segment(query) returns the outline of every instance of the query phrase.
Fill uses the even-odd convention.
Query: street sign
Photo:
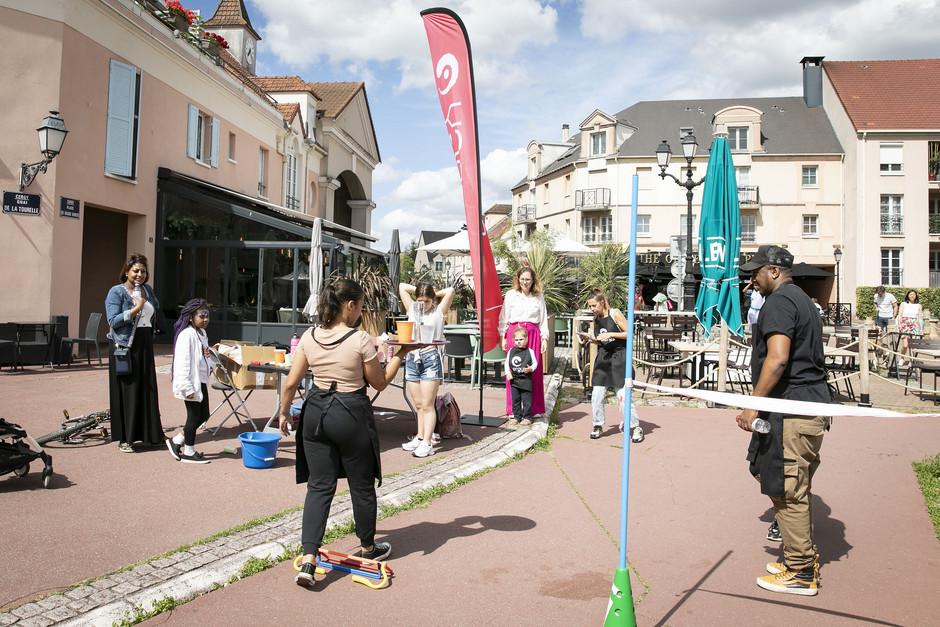
[[[81,202],[79,199],[75,199],[64,197],[60,197],[60,217],[65,217],[79,219],[80,217],[80,210]]]
[[[40,211],[41,195],[37,194],[30,194],[18,192],[3,192],[3,201],[2,212],[25,215],[40,216]]]
[[[679,302],[681,294],[680,293],[680,283],[679,279],[672,279],[667,285],[667,289],[666,293],[669,298],[674,301]]]

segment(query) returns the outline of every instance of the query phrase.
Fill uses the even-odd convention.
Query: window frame
[[[638,238],[644,237],[648,238],[652,236],[651,231],[651,214],[637,214],[637,227],[636,234]]]
[[[903,207],[903,194],[880,194],[879,212],[880,234],[883,236],[904,236],[903,220],[904,216]],[[897,226],[893,229],[890,227],[892,222]]]
[[[802,187],[807,188],[813,188],[818,187],[818,166],[814,165],[804,165],[802,168]]]
[[[597,221],[595,217],[582,217],[582,244],[597,244]]]
[[[220,121],[195,105],[189,103],[188,108],[187,141],[187,157],[203,165],[214,168],[218,168]]]
[[[591,147],[591,157],[596,157],[605,156],[607,153],[606,143],[607,135],[606,131],[600,131],[590,133]]]
[[[883,247],[881,250],[881,259],[880,266],[882,279],[881,284],[892,287],[901,287],[903,284],[903,248],[891,247]]]
[[[801,232],[803,238],[819,238],[819,214],[802,214],[802,225]]]
[[[741,243],[756,243],[756,227],[757,225],[756,216],[750,215],[742,215],[740,223],[741,231]],[[745,224],[749,225],[747,229],[745,229]]]
[[[728,134],[728,140],[729,146],[732,151],[749,151],[748,136],[749,134],[747,126],[730,126],[727,128]]]
[[[597,230],[598,243],[613,243],[613,223],[612,216],[608,215],[598,217]]]
[[[881,142],[879,145],[879,170],[881,175],[900,175],[904,173],[903,162],[903,142]],[[899,157],[900,161],[896,161]]]

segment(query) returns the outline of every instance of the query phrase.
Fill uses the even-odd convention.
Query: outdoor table
[[[706,369],[707,363],[717,361],[706,356],[710,353],[718,354],[719,346],[719,342],[715,338],[705,341],[678,340],[669,342],[670,346],[680,353],[683,358],[688,355],[698,353],[689,364],[690,368],[690,374],[696,375],[688,377],[693,383],[704,377]]]
[[[16,322],[16,332],[15,351],[21,367],[24,363],[22,353],[22,346],[45,346],[45,353],[43,361],[43,367],[47,362],[51,370],[54,368],[52,361],[53,351],[53,341],[56,324],[51,322]],[[36,338],[41,332],[43,340],[34,340],[24,339],[22,335],[31,333]]]

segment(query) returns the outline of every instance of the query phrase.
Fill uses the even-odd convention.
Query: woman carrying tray
[[[443,374],[441,355],[438,347],[428,346],[411,352],[405,362],[405,379],[417,413],[417,433],[415,437],[401,446],[404,450],[411,451],[413,456],[421,458],[434,454],[432,439],[437,419],[435,402]],[[409,284],[401,283],[399,288],[401,300],[408,313],[408,320],[414,323],[413,339],[424,343],[443,340],[444,317],[450,309],[454,295],[454,287],[449,287],[437,291],[428,283]]]

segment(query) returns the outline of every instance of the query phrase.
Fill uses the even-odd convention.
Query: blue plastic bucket
[[[248,468],[269,468],[273,466],[276,456],[278,443],[282,437],[278,434],[261,432],[240,433],[238,437],[241,444],[242,456],[244,466]]]

